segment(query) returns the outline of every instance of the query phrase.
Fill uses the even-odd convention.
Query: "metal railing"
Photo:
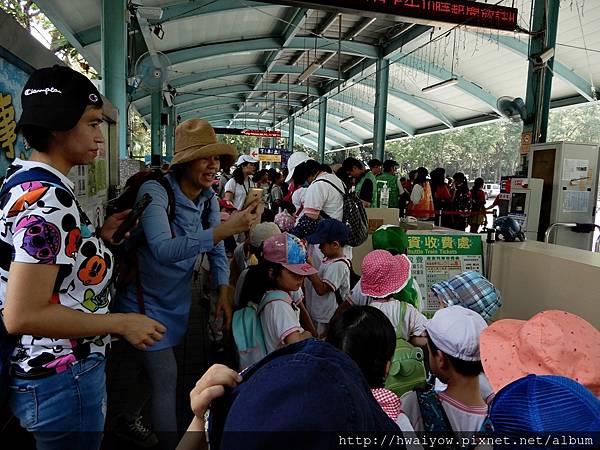
[[[566,223],[558,222],[550,225],[546,230],[544,236],[544,243],[550,243],[550,237],[553,230],[558,227],[568,228],[575,232],[592,232],[595,230],[600,230],[600,225],[592,223]],[[593,246],[593,252],[600,253],[600,235],[596,240]]]

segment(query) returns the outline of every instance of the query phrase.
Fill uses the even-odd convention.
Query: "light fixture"
[[[339,120],[339,123],[342,124],[354,121],[355,120],[355,116],[349,116]]]
[[[433,92],[446,87],[452,86],[458,84],[458,80],[455,76],[451,78],[432,85],[424,87],[421,91],[425,93],[428,92]]]
[[[298,80],[298,84],[301,84],[317,71],[321,66],[319,62],[314,62],[309,66],[299,75]]]

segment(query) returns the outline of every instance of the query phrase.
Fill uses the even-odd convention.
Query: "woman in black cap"
[[[73,166],[92,164],[104,142],[101,130],[103,102],[98,91],[86,77],[66,67],[55,66],[35,71],[28,80],[21,95],[23,112],[17,127],[33,150],[29,161],[16,159],[9,168],[0,195],[0,223],[4,232],[0,234],[0,306],[6,330],[18,339],[10,360],[9,403],[22,425],[35,436],[38,449],[98,449],[101,443],[106,407],[105,368],[105,351],[112,333],[120,335],[134,346],[143,349],[161,339],[166,328],[159,323],[141,314],[107,314],[110,297],[108,287],[113,267],[113,258],[105,243],[113,244],[112,236],[129,212],[109,217],[101,229],[96,230],[78,203],[67,175]]]

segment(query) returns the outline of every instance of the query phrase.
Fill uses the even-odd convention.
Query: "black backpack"
[[[351,191],[346,187],[344,193],[334,184],[328,180],[321,178],[314,181],[322,181],[329,184],[343,196],[343,215],[342,220],[350,229],[348,245],[352,247],[357,247],[366,241],[368,237],[368,230],[369,230],[367,214],[364,206],[356,193]]]
[[[143,297],[143,291],[139,276],[139,263],[136,250],[147,244],[144,234],[140,231],[132,234],[130,239],[113,251],[115,258],[115,266],[114,279],[117,292],[124,292],[130,284],[135,284],[137,301],[140,312],[145,315],[145,307]],[[168,219],[171,226],[171,236],[175,239],[175,233],[172,225],[175,219],[176,209],[175,195],[169,180],[165,178],[166,173],[157,169],[152,170],[143,170],[133,175],[126,181],[124,190],[119,196],[110,202],[110,214],[133,208],[139,190],[144,183],[150,181],[157,181],[166,191],[168,200],[167,211]],[[201,219],[202,228],[206,230],[209,226],[209,221],[211,197],[205,201]]]
[[[142,170],[129,177],[126,182],[122,193],[117,197],[109,202],[107,213],[109,215],[129,209],[133,208],[139,189],[145,182],[153,180],[158,182],[166,191],[168,199],[168,205],[167,212],[170,224],[173,222],[175,215],[175,200],[173,190],[169,182],[165,177],[166,174],[161,170],[156,169],[150,170]]]

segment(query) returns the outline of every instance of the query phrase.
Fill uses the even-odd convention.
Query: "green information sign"
[[[419,235],[408,235],[408,255],[482,255],[483,248],[481,239],[479,235],[456,235],[423,234]]]
[[[412,275],[417,282],[421,291],[423,312],[432,312],[440,308],[438,300],[432,295],[431,286],[436,283],[447,280],[453,276],[468,270],[473,270],[483,273],[483,247],[481,235],[473,234],[430,232],[409,232],[407,254],[412,264]]]

